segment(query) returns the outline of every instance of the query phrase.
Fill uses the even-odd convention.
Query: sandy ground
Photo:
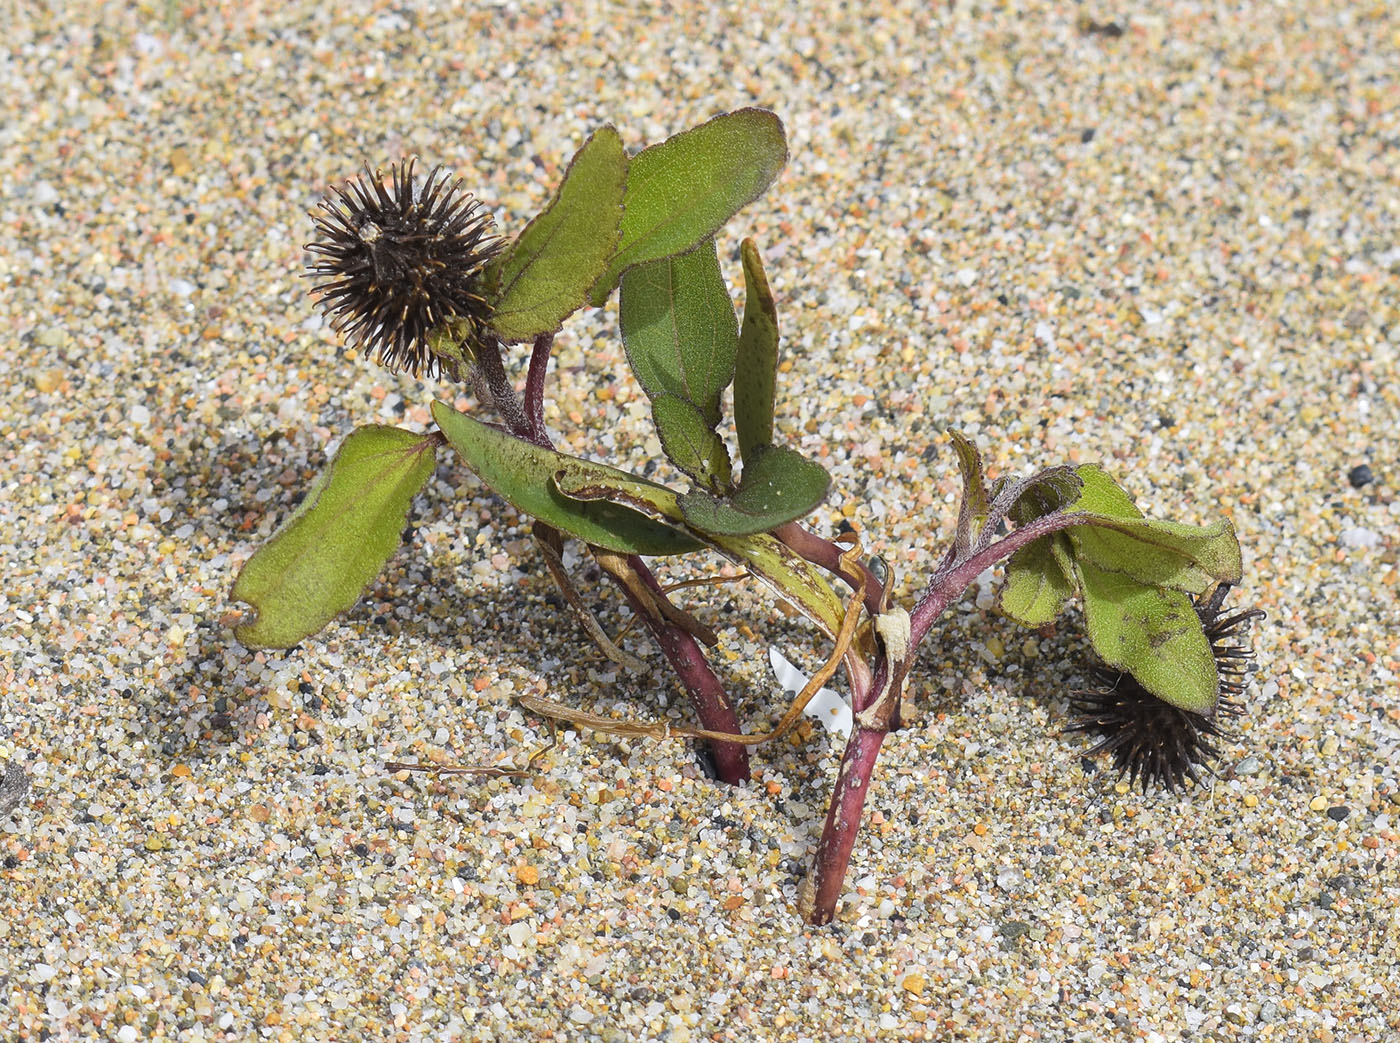
[[[0,487],[0,1038],[119,1040],[1379,1040],[1398,1033],[1400,672],[1400,389],[1400,20],[1389,4],[995,5],[741,5],[188,3],[37,4],[9,6],[0,121]],[[1219,777],[1181,797],[1131,792],[1059,730],[1088,666],[1076,616],[1044,635],[1020,630],[992,610],[990,580],[938,626],[911,683],[911,726],[888,742],[837,923],[810,929],[793,910],[841,746],[818,727],[756,754],[757,782],[731,790],[710,781],[691,747],[564,732],[532,780],[387,776],[390,759],[515,764],[547,737],[513,697],[538,691],[616,716],[688,718],[659,657],[635,634],[624,640],[652,669],[620,676],[559,607],[523,522],[445,454],[412,519],[413,537],[352,613],[285,655],[250,653],[233,639],[232,576],[297,501],[339,438],[366,421],[425,428],[434,395],[472,404],[462,390],[397,377],[347,353],[315,314],[301,278],[309,211],[333,181],[410,153],[460,172],[510,232],[538,208],[589,129],[611,120],[634,150],[729,108],[773,107],[787,123],[792,159],[773,191],[729,226],[719,250],[732,280],[741,236],[760,240],[785,326],[780,427],[835,475],[835,494],[809,521],[827,534],[848,517],[912,589],[950,531],[957,477],[946,428],[974,437],[997,474],[1100,459],[1158,516],[1236,523],[1248,566],[1237,604],[1267,609],[1247,714],[1225,746]],[[561,337],[550,425],[563,447],[641,469],[655,446],[644,398],[626,371],[612,309],[576,316]],[[770,644],[811,669],[822,650],[760,590],[704,588],[684,602],[722,633],[717,662],[751,721],[771,720],[781,695],[765,663]],[[606,627],[624,625],[617,594],[584,576]],[[715,571],[700,560],[660,566],[670,579]]]

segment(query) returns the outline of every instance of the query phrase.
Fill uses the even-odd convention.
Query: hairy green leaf
[[[746,297],[737,351],[733,404],[741,458],[747,463],[758,448],[773,444],[779,333],[775,302],[754,239],[746,238],[741,245],[741,256],[746,282]]]
[[[788,448],[768,446],[758,449],[745,465],[740,485],[730,497],[722,500],[697,489],[678,497],[678,503],[687,523],[696,530],[711,535],[741,536],[768,531],[805,515],[821,503],[829,490],[830,476],[821,465]]]
[[[712,429],[720,422],[720,395],[733,379],[738,336],[736,316],[722,278],[713,240],[708,240],[687,254],[665,258],[627,272],[622,281],[620,312],[622,336],[631,367],[650,398],[669,393],[694,404]]]
[[[1215,659],[1190,597],[1185,593],[1144,584],[1123,573],[1101,569],[1080,558],[1076,563],[1084,603],[1087,631],[1094,649],[1108,666],[1130,673],[1149,693],[1178,708],[1204,714],[1214,709],[1219,693],[1219,680]]]
[[[433,417],[454,448],[484,483],[517,509],[583,541],[615,552],[654,555],[677,554],[697,549],[702,545],[683,530],[674,494],[663,487],[608,466],[533,445],[454,410],[440,400],[432,406]],[[605,483],[627,490],[632,496],[660,506],[661,522],[619,503],[605,501],[585,502],[563,495],[558,487],[565,481]]]
[[[653,416],[665,454],[677,467],[705,488],[717,491],[727,488],[731,479],[731,465],[727,449],[722,438],[709,426],[699,410],[688,401],[668,393],[662,393],[653,399]]]
[[[1000,519],[1005,516],[1019,526],[1071,505],[1078,497],[1083,485],[1082,480],[1072,467],[1059,466],[1046,469],[1029,476],[1017,478],[998,478],[993,482],[991,490],[990,518]]]
[[[1240,550],[1232,525],[1224,518],[1205,528],[1168,521],[1151,521],[1144,518],[1128,496],[1103,470],[1089,464],[1078,469],[1084,484],[1078,502],[1070,508],[1097,515],[1092,522],[1068,530],[1078,559],[1087,561],[1099,568],[1124,573],[1144,583],[1200,593],[1214,581],[1237,583],[1243,571]]]
[[[499,296],[493,303],[491,326],[504,341],[518,341],[557,331],[565,318],[586,303],[588,290],[603,272],[619,241],[627,161],[618,132],[609,124],[595,131],[573,158],[551,202],[525,228],[506,253],[494,277],[499,281]]]
[[[592,304],[602,305],[626,269],[691,249],[722,227],[737,211],[762,194],[774,180],[787,160],[786,136],[780,120],[768,110],[749,108],[725,114],[643,150],[632,158],[627,173],[621,241],[606,271],[591,290]]]
[[[249,648],[287,648],[322,629],[336,615],[350,608],[398,547],[409,505],[433,471],[437,437],[373,424],[350,433],[297,509],[280,528],[245,564],[233,586],[232,596],[253,606],[257,616],[234,630],[239,641]]]
[[[1072,559],[1063,535],[1058,533],[1034,541],[1014,553],[1007,561],[1004,581],[998,596],[1001,612],[1026,626],[1039,626],[1049,623],[1059,616],[1075,591]]]

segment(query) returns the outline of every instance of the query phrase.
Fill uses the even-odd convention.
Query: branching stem
[[[877,662],[870,690],[851,693],[855,718],[853,730],[842,759],[812,871],[803,888],[801,912],[813,925],[831,922],[841,893],[881,744],[895,719],[902,699],[903,678],[910,662],[892,663],[882,654]],[[1043,516],[961,560],[951,560],[937,571],[910,615],[909,657],[927,634],[933,622],[983,571],[1039,538],[1084,522],[1086,514],[1064,512]],[[866,709],[878,709],[879,713],[863,714]]]

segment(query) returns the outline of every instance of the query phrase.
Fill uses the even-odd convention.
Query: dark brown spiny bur
[[[1250,610],[1223,617],[1220,612],[1230,585],[1221,583],[1211,593],[1198,598],[1194,604],[1215,658],[1219,680],[1217,705],[1208,713],[1191,712],[1171,705],[1148,693],[1131,675],[1098,666],[1092,672],[1103,687],[1076,695],[1071,704],[1076,714],[1065,731],[1086,733],[1097,738],[1087,755],[1111,754],[1119,774],[1129,773],[1130,784],[1140,784],[1144,792],[1156,785],[1173,791],[1183,787],[1187,778],[1199,783],[1201,771],[1220,755],[1215,740],[1225,737],[1221,719],[1241,715],[1247,662],[1255,656],[1250,645],[1238,642],[1249,623],[1264,616],[1261,610]]]
[[[312,216],[320,239],[305,248],[318,256],[307,268],[321,307],[348,343],[375,356],[386,368],[459,380],[465,375],[460,368],[475,356],[475,346],[493,336],[489,324],[491,311],[481,286],[483,270],[501,245],[492,234],[492,219],[456,179],[436,167],[418,184],[412,159],[390,166],[388,178],[366,167],[362,175],[336,188]]]

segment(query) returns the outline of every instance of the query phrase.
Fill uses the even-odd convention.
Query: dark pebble
[[[1350,810],[1348,806],[1342,805],[1330,807],[1327,811],[1328,817],[1335,821],[1341,822],[1348,817]]]
[[[1374,481],[1374,475],[1369,465],[1361,464],[1351,469],[1347,476],[1349,484],[1354,488],[1359,489]]]
[[[23,802],[30,785],[28,775],[15,760],[9,760],[0,774],[0,816],[8,815]]]
[[[203,985],[207,984],[207,978],[197,970],[191,969],[186,974],[188,980],[197,985]]]
[[[1096,134],[1096,128],[1087,128],[1081,131],[1080,139],[1082,143],[1088,143],[1092,142]]]

